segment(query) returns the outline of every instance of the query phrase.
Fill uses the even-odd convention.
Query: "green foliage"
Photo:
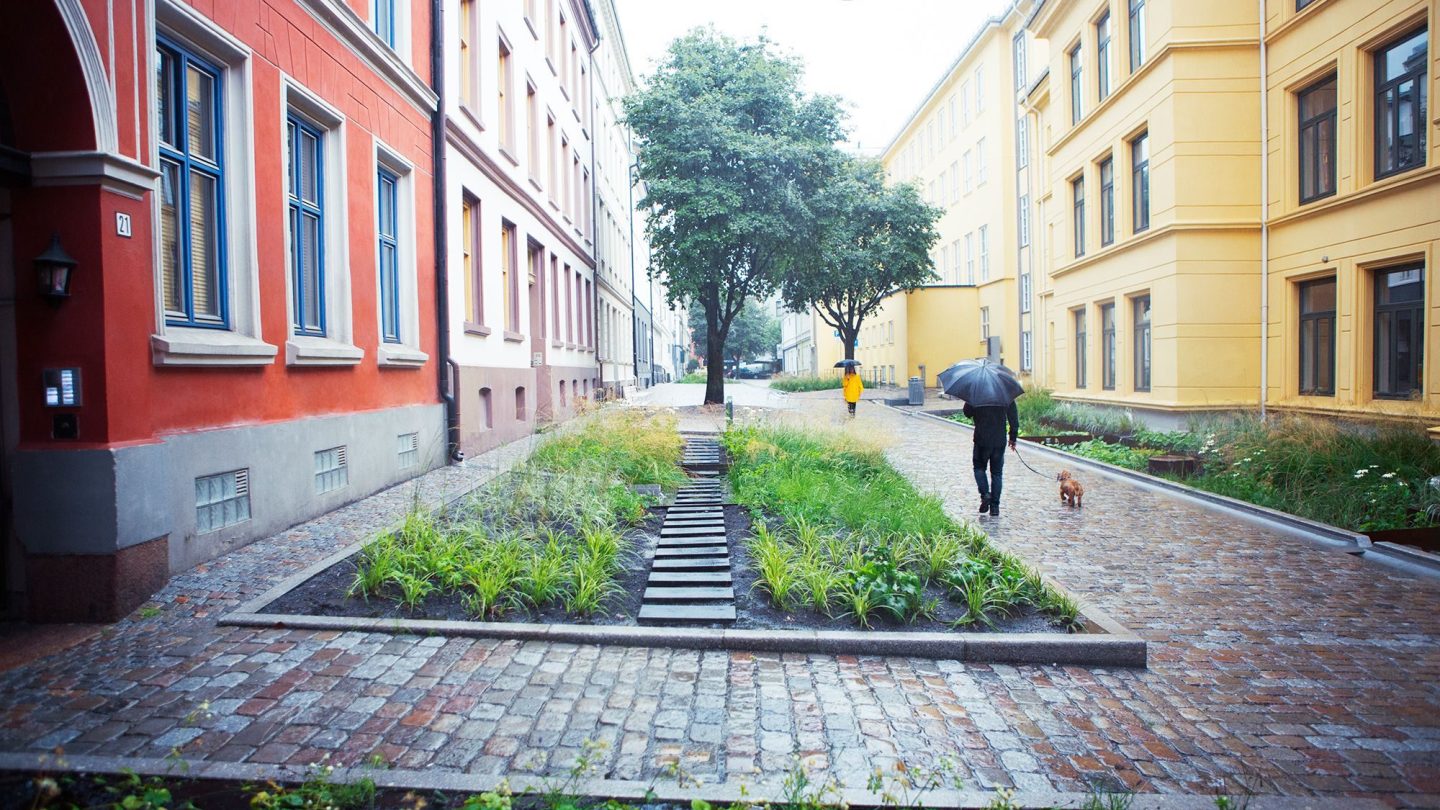
[[[678,466],[682,446],[673,417],[652,417],[634,413],[600,414],[579,429],[553,438],[519,469],[480,489],[456,514],[442,515],[425,511],[416,504],[399,527],[373,541],[360,551],[349,594],[390,599],[415,611],[434,593],[458,593],[466,611],[480,619],[500,619],[513,610],[537,610],[559,604],[572,616],[591,616],[619,591],[615,581],[630,550],[620,528],[642,521],[649,502],[632,488],[638,484],[678,485],[686,479]]]
[[[376,785],[368,777],[349,784],[334,783],[328,780],[334,768],[325,766],[311,769],[305,781],[297,786],[287,786],[273,780],[262,786],[248,786],[246,792],[250,794],[249,806],[254,810],[356,810],[375,806]]]
[[[970,575],[984,580],[974,621],[989,621],[981,615],[1030,604],[1065,624],[1073,621],[1074,612],[1065,613],[1063,596],[1013,558],[995,551],[977,530],[948,518],[939,499],[921,494],[886,462],[882,453],[847,434],[816,434],[787,427],[733,427],[723,438],[731,464],[728,477],[735,500],[757,514],[757,529],[747,546],[756,569],[757,583],[782,610],[804,605],[826,615],[835,609],[867,628],[878,615],[906,622],[934,612],[923,596],[925,581],[937,582],[956,598],[963,597],[968,580],[955,579],[954,572],[970,560],[985,563]],[[782,520],[778,529],[766,525],[763,510],[769,510]]]
[[[675,41],[643,90],[624,98],[625,118],[638,140],[638,170],[647,192],[638,206],[653,211],[645,228],[652,250],[651,273],[665,279],[670,303],[685,302],[705,313],[704,352],[710,368],[705,402],[723,402],[723,384],[717,359],[724,356],[731,323],[749,298],[766,299],[806,248],[815,226],[809,202],[826,183],[839,159],[840,113],[835,98],[806,96],[800,91],[801,67],[797,60],[777,56],[766,39],[743,44],[712,30],[697,29]]]
[[[707,374],[697,371],[692,371],[675,381],[682,384],[705,384],[707,381]]]
[[[769,309],[760,305],[753,299],[747,299],[743,307],[731,323],[725,346],[725,357],[741,362],[745,360],[771,356],[780,340],[780,322]]]
[[[102,776],[94,777],[95,785],[101,787],[108,798],[107,806],[120,810],[194,810],[194,803],[187,801],[180,805],[174,802],[171,791],[165,781],[157,777],[142,777],[133,770],[125,769],[118,778],[113,781]],[[48,801],[46,793],[58,796],[59,790],[54,780],[37,780],[36,808]]]
[[[1150,458],[1161,453],[1161,451],[1129,447],[1125,445],[1107,442],[1100,439],[1093,439],[1088,441],[1066,446],[1062,448],[1077,455],[1133,470],[1142,471],[1146,469]]]
[[[772,380],[770,385],[771,389],[787,392],[802,392],[824,390],[836,390],[841,388],[843,383],[842,378],[838,375],[826,377],[779,377]]]
[[[914,289],[936,278],[929,252],[940,236],[934,225],[944,211],[925,202],[915,184],[889,185],[878,161],[847,157],[834,177],[814,197],[811,205],[816,214],[815,236],[806,242],[810,249],[787,273],[780,288],[785,304],[794,311],[815,310],[823,321],[839,331],[846,358],[853,358],[855,341],[864,319],[877,310],[883,300],[897,293]]]

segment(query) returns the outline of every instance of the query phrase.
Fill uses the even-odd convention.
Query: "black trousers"
[[[847,400],[848,413],[853,416],[856,412],[856,402],[848,402]]]
[[[993,504],[998,504],[1001,498],[1005,445],[993,447],[975,445],[973,451],[973,461],[974,473],[981,499]],[[987,467],[989,475],[987,479]]]

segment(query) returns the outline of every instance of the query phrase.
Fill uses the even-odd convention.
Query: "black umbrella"
[[[851,359],[842,359],[834,364],[834,368],[844,368],[857,367],[861,365],[859,361]]]
[[[941,372],[937,377],[944,393],[963,400],[975,407],[1007,406],[1023,393],[1023,386],[1016,378],[1013,371],[1001,364],[984,359],[962,361]]]

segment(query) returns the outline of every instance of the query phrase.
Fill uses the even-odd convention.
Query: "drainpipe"
[[[1268,195],[1268,101],[1266,27],[1266,0],[1257,0],[1259,12],[1260,145],[1261,173],[1261,250],[1260,363],[1259,412],[1262,422],[1267,419],[1269,285],[1268,280]]]
[[[600,351],[598,336],[598,319],[602,310],[599,272],[600,268],[601,229],[598,215],[599,211],[600,181],[596,168],[595,144],[596,140],[597,107],[595,89],[597,68],[594,56],[600,46],[600,34],[598,26],[594,24],[593,10],[590,15],[595,36],[595,44],[589,48],[590,65],[587,119],[590,127],[591,162],[590,173],[592,184],[591,208],[592,248],[594,263],[592,270],[592,309],[588,324],[593,347],[595,351],[597,373],[600,374],[598,388],[604,388],[603,358]],[[577,289],[577,301],[580,294]]]
[[[439,393],[445,408],[447,458],[453,464],[464,459],[459,440],[459,412],[452,381],[455,364],[450,355],[448,308],[448,266],[446,157],[445,140],[446,95],[444,85],[444,51],[443,0],[431,0],[431,83],[437,97],[437,107],[432,116],[431,129],[433,157],[433,222],[435,253],[435,298],[437,314],[437,370]]]
[[[639,385],[639,328],[640,320],[635,313],[638,298],[635,294],[635,260],[633,215],[634,205],[634,171],[639,163],[627,166],[627,186],[628,196],[627,217],[629,258],[632,302],[632,367],[636,377],[637,388]],[[629,145],[627,132],[627,148]],[[654,318],[651,312],[650,317]]]

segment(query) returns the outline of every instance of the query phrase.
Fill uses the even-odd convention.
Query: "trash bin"
[[[922,378],[918,376],[913,376],[909,378],[909,405],[916,406],[923,405],[924,399],[924,386]]]

